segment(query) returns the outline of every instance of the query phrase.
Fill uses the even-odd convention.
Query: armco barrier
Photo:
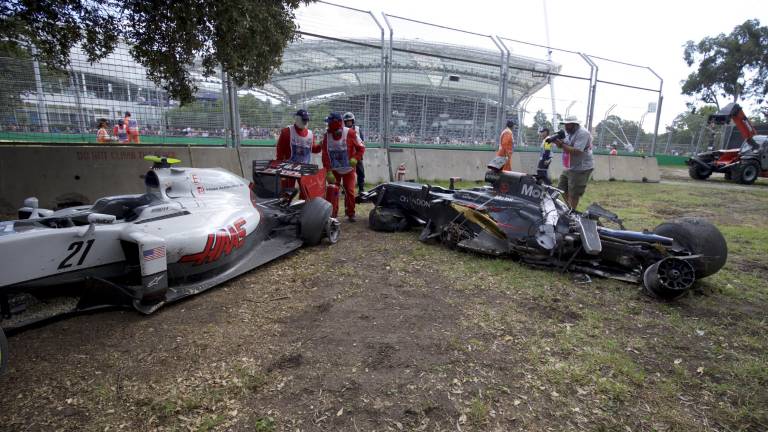
[[[97,146],[0,145],[0,212],[13,213],[27,196],[37,196],[41,206],[50,208],[65,204],[89,203],[102,196],[143,192],[142,177],[150,165],[142,157],[152,154],[180,158],[183,166],[206,167],[221,167],[247,178],[251,177],[251,162],[256,159],[271,159],[274,155],[274,147],[242,147],[238,149],[218,147],[190,146]],[[477,151],[400,148],[390,150],[393,169],[405,163],[407,179],[446,179],[455,175],[467,181],[483,181],[486,163],[495,155],[491,150]],[[655,158],[596,155],[593,180],[659,181],[659,171]],[[364,159],[367,183],[375,183],[388,180],[386,151],[379,148],[367,149]],[[536,152],[514,152],[512,166],[514,170],[535,174],[538,156]],[[559,154],[555,154],[550,169],[551,176],[555,181],[562,171]],[[319,155],[313,155],[313,162],[320,163]]]

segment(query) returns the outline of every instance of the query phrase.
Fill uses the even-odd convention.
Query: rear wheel
[[[7,340],[2,329],[0,327],[0,374],[3,373],[7,365],[8,359],[7,361],[8,345]]]
[[[661,260],[646,269],[643,276],[643,285],[649,293],[658,298],[665,300],[672,300],[679,297],[692,287],[695,281],[695,271],[692,264],[688,261],[672,257],[668,257]]]
[[[732,168],[732,177],[733,181],[743,184],[749,185],[754,183],[757,179],[760,173],[760,169],[758,165],[755,161],[748,161],[742,162]]]
[[[322,239],[331,216],[332,210],[331,204],[322,198],[316,197],[304,205],[300,218],[300,235],[305,245],[318,245]]]
[[[660,235],[672,238],[675,246],[680,247],[695,255],[701,255],[701,257],[689,260],[695,270],[696,279],[709,276],[720,270],[727,261],[727,244],[719,230],[712,223],[700,218],[681,218],[661,224],[654,229],[654,233]]]
[[[710,168],[706,168],[701,165],[692,162],[689,168],[689,174],[691,178],[698,180],[705,180],[712,175],[712,171]]]

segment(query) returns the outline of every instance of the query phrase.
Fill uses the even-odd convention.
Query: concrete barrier
[[[25,197],[36,196],[40,199],[40,206],[49,208],[68,203],[90,203],[102,196],[142,192],[143,186],[142,176],[150,165],[142,158],[150,153],[189,160],[188,148],[134,147],[56,146],[0,146],[0,209],[4,212],[14,212]]]
[[[183,166],[204,167],[220,167],[250,179],[253,160],[274,158],[274,147],[243,147],[239,149],[192,146],[97,146],[0,145],[0,212],[13,213],[27,196],[38,196],[41,207],[54,208],[64,204],[89,203],[103,196],[144,192],[142,176],[150,165],[142,159],[146,155],[152,154],[180,158]],[[393,172],[402,162],[406,167],[408,179],[446,179],[455,175],[467,181],[483,181],[486,163],[495,155],[493,151],[482,151],[403,148],[390,150]],[[659,171],[655,158],[648,158],[596,155],[593,180],[659,181]],[[376,183],[389,180],[385,149],[370,148],[364,158],[367,182]],[[538,157],[536,152],[514,152],[512,164],[513,170],[535,174]],[[550,176],[556,181],[563,169],[559,154],[555,154],[550,169]],[[313,162],[321,164],[320,155],[313,155]]]
[[[647,157],[614,156],[606,155],[594,155],[594,168],[591,179],[597,181],[621,181],[644,182],[660,182],[660,175],[657,163],[655,158]],[[556,154],[550,166],[550,178],[556,183],[563,170],[562,161]]]

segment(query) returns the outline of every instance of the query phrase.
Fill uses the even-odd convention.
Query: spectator
[[[513,144],[513,129],[515,125],[514,121],[512,119],[508,119],[506,123],[506,128],[501,132],[499,140],[499,146],[496,155],[502,157],[507,157],[507,159],[501,170],[511,171],[511,166],[514,142]]]
[[[610,153],[611,156],[615,156],[619,154],[618,153],[617,149],[615,145],[614,144],[611,148]]]
[[[564,191],[566,201],[572,209],[576,210],[580,199],[583,195],[594,167],[592,152],[592,136],[585,128],[581,127],[581,123],[576,116],[569,116],[562,122],[565,126],[566,136],[564,140],[557,139],[553,141],[557,147],[562,149],[562,157],[564,170],[560,177],[558,188]]]
[[[127,127],[128,139],[129,142],[138,144],[140,143],[139,136],[139,129],[138,124],[136,120],[131,118],[131,112],[125,112],[124,122],[126,127]]]
[[[101,119],[98,126],[99,128],[97,132],[97,143],[107,143],[112,140],[108,133],[107,128],[108,127],[106,119]]]
[[[117,138],[118,142],[123,143],[128,143],[128,131],[124,119],[119,119],[116,125],[113,130],[113,135]]]

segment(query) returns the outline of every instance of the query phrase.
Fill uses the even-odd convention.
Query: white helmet
[[[343,116],[343,121],[345,122],[349,120],[355,121],[355,117],[353,113],[351,112],[345,112]]]

